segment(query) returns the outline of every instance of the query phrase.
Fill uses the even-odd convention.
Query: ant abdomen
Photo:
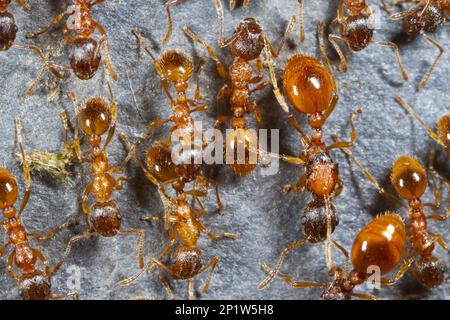
[[[177,279],[187,279],[191,278],[196,275],[201,268],[202,264],[203,254],[201,249],[197,247],[180,246],[174,253],[173,258],[175,261],[171,268],[174,274]]]
[[[338,166],[328,154],[324,152],[318,152],[310,157],[306,169],[306,176],[308,189],[316,195],[319,196],[328,196],[332,193],[335,188],[338,181]]]
[[[348,43],[353,51],[359,51],[365,49],[370,43],[373,37],[374,27],[370,17],[364,14],[358,14],[360,15],[350,16],[346,20],[344,37],[348,40]]]
[[[36,272],[24,274],[21,278],[19,282],[19,291],[20,295],[23,300],[47,300],[52,296],[51,288],[51,284],[50,280],[44,272],[40,271],[34,271]]]
[[[429,288],[435,288],[439,286],[443,283],[445,279],[444,275],[446,271],[446,267],[444,263],[438,258],[434,256],[430,256],[426,257],[419,257],[413,264],[411,270],[414,276],[418,282],[425,286]]]
[[[78,37],[70,44],[69,55],[69,59],[71,67],[77,77],[82,80],[88,80],[92,78],[95,74],[98,69],[100,64],[101,58],[100,50],[98,42],[92,38],[88,38]]]
[[[232,171],[241,176],[245,176],[249,174],[257,167],[258,159],[258,155],[255,151],[258,147],[258,138],[251,130],[244,128],[239,128],[229,132],[226,138],[225,154],[227,161]]]
[[[0,51],[5,51],[11,48],[13,44],[16,37],[16,34],[18,30],[14,17],[11,13],[4,11],[6,12],[0,12]]]
[[[301,219],[304,231],[304,235],[307,240],[312,243],[317,243],[325,241],[327,237],[327,209],[325,204],[321,199],[316,199],[310,202],[309,202],[304,211],[304,213]],[[335,228],[339,223],[339,218],[337,213],[333,204],[330,203],[329,212],[331,219],[331,232],[333,232]]]
[[[13,206],[17,199],[18,195],[18,190],[17,183],[15,179],[12,175],[7,169],[0,167],[0,209],[4,210]]]
[[[240,34],[237,38],[233,43],[231,49],[233,56],[242,58],[243,60],[248,61],[256,59],[260,56],[263,49],[265,45],[262,35],[262,28],[254,18],[245,18],[236,29],[235,34]]]
[[[417,36],[422,33],[431,33],[435,31],[444,21],[444,17],[441,9],[431,4],[428,7],[422,15],[424,7],[419,5],[415,11],[415,12],[405,18],[403,22],[403,27],[406,33],[411,36]]]
[[[440,119],[437,126],[438,128],[439,135],[446,149],[448,154],[450,155],[450,114],[442,117]]]
[[[90,221],[94,227],[95,230],[101,235],[105,237],[111,237],[117,235],[120,229],[121,223],[121,218],[120,209],[114,201],[109,201],[105,202],[98,202],[92,205],[90,212]]]

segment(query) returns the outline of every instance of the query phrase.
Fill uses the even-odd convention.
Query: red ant
[[[35,33],[29,31],[26,35],[26,38],[36,38],[48,32],[60,22],[63,18],[69,18],[63,29],[64,39],[69,45],[69,58],[70,66],[63,65],[52,61],[48,61],[45,57],[41,57],[45,62],[45,67],[32,85],[29,90],[30,93],[34,91],[37,83],[43,75],[46,69],[51,69],[57,67],[73,71],[78,78],[82,80],[87,80],[92,78],[95,74],[100,64],[101,58],[100,50],[104,44],[103,52],[104,56],[103,63],[108,73],[114,81],[118,79],[117,74],[112,65],[109,58],[107,37],[105,28],[99,23],[94,20],[91,14],[91,10],[93,6],[106,1],[104,0],[73,0],[73,4],[64,12],[60,14],[51,22],[50,26]],[[99,42],[92,37],[96,29],[101,35]],[[76,34],[74,36],[70,34],[71,29]],[[62,77],[62,75],[57,75],[53,72],[57,77]]]
[[[338,16],[332,23],[333,26],[339,24],[339,35],[330,34],[328,38],[340,57],[341,63],[339,68],[341,72],[347,72],[347,64],[346,59],[340,48],[336,42],[336,40],[340,40],[346,44],[349,51],[360,51],[364,49],[371,43],[384,46],[389,46],[394,50],[402,75],[405,80],[408,80],[408,76],[402,64],[398,48],[396,44],[388,41],[374,41],[373,36],[374,28],[372,19],[372,12],[370,8],[366,3],[365,0],[340,0],[338,10]],[[344,5],[350,15],[347,17],[344,16]]]
[[[16,119],[16,128],[17,142],[22,159],[24,176],[27,188],[24,195],[18,213],[14,207],[18,197],[18,187],[17,182],[13,175],[5,168],[0,168],[0,208],[6,221],[0,223],[6,230],[9,238],[8,242],[0,247],[0,256],[4,255],[9,246],[13,246],[13,250],[9,255],[7,261],[7,266],[8,274],[16,280],[18,284],[20,296],[25,300],[50,300],[62,299],[73,296],[78,299],[80,295],[75,291],[71,291],[64,294],[56,294],[51,291],[51,279],[53,272],[44,254],[39,250],[30,246],[28,239],[28,235],[34,238],[38,241],[43,241],[54,237],[60,230],[73,226],[76,222],[72,219],[65,223],[42,235],[36,232],[27,232],[21,216],[27,205],[31,194],[31,184],[30,173],[25,154],[22,146],[21,125],[20,119]],[[36,264],[39,260],[45,267],[45,272],[36,268]],[[14,265],[20,270],[20,275],[14,269]]]
[[[406,233],[405,226],[402,219],[398,214],[387,213],[377,217],[365,226],[356,237],[353,243],[351,257],[353,268],[352,272],[348,272],[348,264],[349,256],[345,250],[346,266],[345,271],[335,266],[330,272],[334,276],[334,280],[325,284],[314,282],[294,281],[291,276],[279,273],[269,267],[266,263],[262,263],[262,269],[269,275],[274,273],[292,287],[297,288],[322,287],[323,291],[320,298],[323,300],[347,300],[356,297],[367,300],[375,300],[376,296],[365,294],[355,293],[354,289],[367,281],[372,274],[369,271],[371,267],[377,266],[380,270],[380,275],[384,275],[392,271],[400,263],[404,249],[406,245]],[[402,278],[412,263],[411,258],[404,261],[395,276],[391,279],[381,278],[380,283],[384,285],[392,285]]]
[[[54,269],[59,270],[70,253],[72,246],[78,241],[98,235],[106,237],[112,237],[118,234],[139,235],[138,245],[139,265],[142,269],[144,265],[143,256],[143,246],[145,234],[143,229],[135,229],[121,230],[121,218],[120,210],[116,202],[111,199],[114,190],[121,190],[127,177],[122,175],[117,179],[112,176],[121,172],[134,154],[134,148],[132,148],[121,165],[113,168],[108,161],[107,148],[115,133],[117,112],[117,107],[109,81],[108,88],[111,99],[110,106],[106,100],[100,97],[93,97],[85,102],[84,106],[80,108],[74,92],[69,93],[74,104],[78,124],[85,135],[90,146],[90,150],[82,154],[78,137],[78,130],[76,125],[73,147],[77,159],[82,163],[91,163],[92,175],[92,182],[88,184],[83,193],[81,206],[84,218],[86,222],[87,231],[70,239],[69,243],[60,261]],[[66,132],[66,146],[73,146],[68,141],[68,124],[64,121]],[[91,194],[95,199],[94,204],[90,207],[88,201]],[[107,137],[101,148],[102,136],[107,133]],[[63,120],[67,118],[64,115]]]
[[[438,49],[439,53],[421,81],[419,85],[419,90],[423,90],[425,88],[428,81],[439,60],[444,53],[444,49],[438,42],[426,34],[435,32],[440,25],[449,20],[450,5],[450,1],[446,0],[402,0],[396,2],[395,5],[406,3],[416,3],[416,6],[404,12],[398,13],[391,16],[391,20],[403,20],[403,28],[407,35],[411,37],[416,37],[420,35],[424,36],[426,40]]]
[[[263,48],[268,47],[274,57],[278,57],[288,36],[294,27],[296,18],[293,16],[287,27],[283,38],[277,50],[275,50],[258,22],[252,18],[247,18],[241,22],[230,39],[223,41],[224,27],[224,15],[221,0],[215,1],[219,24],[219,30],[218,43],[221,48],[231,46],[231,50],[234,60],[228,71],[219,59],[211,46],[206,43],[196,35],[185,25],[184,32],[194,41],[198,43],[207,50],[211,58],[215,61],[218,74],[224,79],[231,81],[231,88],[225,84],[217,95],[216,102],[228,97],[233,114],[231,118],[231,126],[234,130],[226,137],[225,151],[235,154],[238,146],[243,144],[245,149],[245,162],[241,164],[233,164],[229,167],[239,175],[248,175],[256,168],[256,164],[250,161],[250,148],[257,145],[257,137],[247,127],[245,115],[253,112],[259,124],[261,117],[257,102],[250,98],[252,94],[267,87],[271,82],[262,82],[263,74],[253,76],[253,68],[250,62],[258,60],[260,74],[263,70],[260,59]],[[216,120],[215,127],[217,128],[231,117],[219,116]],[[249,89],[249,84],[257,84],[255,88]]]

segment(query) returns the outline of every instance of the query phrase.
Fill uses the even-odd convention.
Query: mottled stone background
[[[426,134],[393,100],[394,95],[403,95],[430,126],[434,127],[439,117],[449,110],[449,80],[450,68],[447,51],[443,56],[425,91],[418,92],[418,83],[438,52],[423,39],[409,40],[402,33],[401,24],[390,22],[378,7],[378,1],[370,1],[379,18],[375,38],[381,40],[392,40],[399,44],[405,66],[410,76],[409,83],[402,80],[393,55],[389,48],[373,46],[350,57],[348,74],[336,74],[340,87],[340,102],[324,128],[327,140],[334,131],[348,136],[347,121],[349,113],[362,106],[365,112],[356,120],[359,137],[354,152],[388,190],[392,191],[389,179],[390,166],[396,157],[405,153],[416,155],[424,164],[431,149],[438,147],[438,170],[445,175],[449,176],[449,162],[444,153]],[[273,176],[262,176],[259,170],[245,178],[235,177],[226,166],[218,168],[217,173],[222,198],[227,208],[219,215],[210,201],[211,212],[205,219],[208,227],[215,232],[227,231],[239,233],[239,239],[214,242],[204,238],[200,242],[208,259],[215,255],[222,259],[205,299],[317,299],[320,295],[320,289],[293,289],[277,279],[266,291],[257,291],[256,286],[265,277],[259,266],[262,260],[274,264],[282,248],[302,237],[300,216],[309,198],[307,194],[285,195],[280,191],[285,184],[296,181],[300,170],[293,165],[281,164],[280,173]],[[68,92],[73,89],[81,101],[95,95],[107,95],[103,68],[91,81],[83,82],[73,77],[57,81],[47,74],[35,94],[29,98],[24,95],[26,87],[38,73],[41,64],[35,55],[18,50],[0,53],[0,151],[0,163],[14,172],[19,180],[21,192],[25,189],[21,168],[15,158],[14,117],[23,116],[25,150],[41,149],[53,151],[62,149],[64,133],[59,117],[60,109],[66,110],[73,122],[74,115]],[[108,29],[112,60],[121,77],[113,86],[118,103],[118,132],[125,131],[133,138],[144,131],[147,123],[156,118],[165,118],[171,113],[156,73],[147,56],[138,50],[130,29],[140,27],[158,55],[162,49],[160,44],[167,27],[163,0],[109,0],[93,9],[93,16]],[[77,244],[61,273],[54,276],[53,285],[55,292],[67,292],[68,266],[75,265],[81,269],[81,299],[126,299],[138,296],[151,296],[158,299],[167,298],[156,274],[146,275],[133,285],[123,288],[117,285],[118,281],[137,272],[137,238],[133,236],[119,236],[115,238],[97,238]],[[47,178],[34,176],[32,180],[33,193],[23,218],[29,230],[43,231],[74,216],[82,223],[75,230],[65,231],[46,243],[38,244],[53,264],[57,262],[70,237],[84,230],[80,207],[81,192],[90,179],[77,167],[73,185],[56,183]],[[379,213],[396,209],[379,196],[357,170],[353,170],[341,153],[334,151],[346,189],[335,202],[341,221],[333,236],[349,250],[355,235],[369,221]],[[144,228],[146,232],[145,255],[147,259],[158,255],[168,239],[161,224],[139,222],[140,213],[163,215],[163,208],[155,187],[146,180],[133,161],[126,171],[130,178],[123,191],[115,195],[123,214],[123,228]],[[181,28],[185,23],[216,48],[217,23],[213,0],[189,0],[173,9],[174,34],[168,47],[186,51],[192,54],[196,63],[207,54],[185,38]],[[35,41],[24,40],[24,32],[46,26],[70,1],[29,0],[34,7],[29,13],[13,4],[9,8],[15,14],[19,30],[16,43],[31,43],[41,46],[54,60],[66,62],[66,52],[60,28]],[[297,13],[297,0],[253,0],[247,10],[240,7],[232,13],[226,10],[226,34],[230,34],[241,19],[250,15],[259,20],[271,39],[278,42],[291,15]],[[277,63],[280,69],[289,55],[301,51],[313,55],[318,54],[315,30],[320,19],[331,21],[335,16],[338,1],[311,1],[305,0],[305,16],[306,40],[303,46],[298,46],[298,27]],[[304,280],[327,281],[323,245],[307,245],[289,255],[282,271]],[[289,125],[268,88],[255,96],[263,112],[262,128],[280,128],[282,152],[297,154],[301,148],[298,137]],[[448,285],[431,291],[421,288],[409,274],[395,287],[373,293],[384,299],[448,299]],[[211,126],[218,111],[214,99],[223,82],[217,75],[213,64],[209,58],[202,77],[202,89],[211,107],[206,114],[197,115]],[[4,256],[0,263],[1,280],[0,299],[16,299],[18,295],[15,281],[7,277]],[[125,154],[123,146],[116,136],[109,149],[112,162],[118,164]],[[448,27],[444,26],[432,36],[448,49]],[[430,222],[430,228],[440,232],[449,240],[448,223]],[[178,298],[187,298],[187,283],[175,283],[174,288]],[[128,72],[141,112],[141,117],[134,104],[126,73]],[[219,57],[227,63],[232,61],[229,50],[218,50]],[[440,247],[435,253],[449,265],[449,258]],[[425,201],[432,201],[432,195],[429,190],[424,197]],[[334,250],[338,263],[343,263],[341,256]],[[304,117],[299,116],[299,121],[304,124]],[[369,291],[363,286],[359,292]],[[336,56],[330,53],[336,65]]]

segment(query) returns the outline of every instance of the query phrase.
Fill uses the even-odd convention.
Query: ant
[[[449,20],[450,3],[448,0],[403,0],[401,1],[397,1],[396,5],[403,3],[408,3],[412,2],[416,3],[416,6],[406,11],[392,15],[390,20],[403,20],[403,29],[409,37],[415,38],[420,35],[424,36],[426,40],[438,49],[439,53],[419,84],[419,90],[423,90],[426,86],[429,79],[444,51],[443,47],[435,40],[428,36],[428,33],[432,33],[436,31],[439,26],[443,24],[443,22]]]
[[[36,38],[48,32],[62,20],[68,18],[67,22],[63,28],[64,39],[69,45],[69,58],[70,66],[68,66],[53,62],[41,57],[45,62],[45,67],[35,81],[28,91],[33,92],[38,82],[43,75],[46,69],[51,69],[57,67],[73,71],[78,78],[82,80],[90,80],[96,73],[100,64],[101,58],[100,50],[103,48],[103,52],[104,56],[103,63],[108,73],[113,80],[117,80],[118,76],[109,59],[107,35],[104,27],[93,19],[91,12],[92,7],[105,1],[106,0],[73,0],[73,4],[64,12],[58,15],[51,23],[48,27],[34,33],[29,31],[26,35],[26,38]],[[99,42],[92,37],[96,29],[101,35]],[[70,31],[74,32],[75,36],[71,35]],[[57,75],[53,73],[61,79],[61,74]]]
[[[185,0],[168,0],[166,3],[165,7],[168,20],[168,29],[165,36],[163,40],[163,46],[165,46],[168,42],[169,41],[173,31],[172,22],[171,7],[178,4],[183,2]],[[235,9],[237,2],[237,0],[230,0],[229,5],[229,7],[231,11]],[[243,0],[243,6],[244,8],[248,8],[250,1],[251,0]]]
[[[140,219],[147,221],[164,220],[170,222],[169,235],[170,241],[165,247],[162,253],[158,259],[151,258],[146,266],[139,271],[139,273],[127,279],[123,280],[119,283],[122,286],[127,286],[139,278],[145,271],[154,272],[156,267],[171,275],[174,280],[184,280],[188,281],[188,289],[189,299],[195,299],[194,288],[196,278],[210,269],[210,272],[201,290],[202,294],[206,293],[212,278],[213,273],[220,259],[216,256],[210,259],[206,264],[202,265],[203,256],[203,252],[198,246],[198,239],[202,233],[206,234],[212,240],[217,241],[225,238],[236,239],[237,235],[230,233],[224,233],[217,235],[210,232],[203,224],[200,219],[205,213],[203,208],[199,211],[192,208],[187,201],[187,195],[199,195],[198,190],[189,190],[184,192],[178,193],[176,199],[165,195],[167,201],[169,210],[166,210],[164,218],[159,217],[145,216]],[[170,286],[165,277],[160,277],[160,281],[167,291],[169,298],[174,299],[173,291]],[[171,257],[173,261],[168,265],[164,264],[160,261],[169,255],[177,242],[177,238],[180,244],[174,251]],[[150,172],[146,171],[148,177]]]
[[[269,274],[274,273],[292,287],[299,288],[320,287],[324,290],[321,295],[321,300],[349,300],[353,297],[356,297],[367,300],[376,300],[375,296],[367,294],[354,293],[354,289],[369,280],[370,276],[373,275],[373,266],[377,266],[380,270],[380,275],[386,275],[399,265],[406,243],[406,232],[404,223],[402,219],[398,214],[390,213],[386,213],[375,218],[364,227],[355,238],[352,248],[351,257],[353,267],[352,271],[348,272],[348,265],[349,255],[345,251],[346,263],[345,273],[341,268],[336,267],[331,270],[330,275],[334,275],[334,280],[325,284],[314,282],[294,281],[291,276],[277,273],[273,270],[265,263],[262,264],[262,270]],[[404,261],[395,276],[391,279],[381,278],[380,281],[382,285],[392,285],[402,278],[411,264],[411,259]]]
[[[115,133],[117,112],[117,107],[110,84],[107,82],[111,101],[110,105],[104,98],[94,97],[86,101],[83,107],[79,106],[75,93],[70,91],[70,96],[74,105],[78,124],[83,132],[87,137],[87,141],[90,146],[90,150],[82,154],[78,137],[78,126],[75,126],[74,141],[73,146],[76,157],[82,163],[91,163],[92,175],[92,181],[84,190],[82,198],[82,210],[87,228],[86,232],[71,238],[60,261],[54,269],[59,270],[70,253],[72,246],[78,241],[98,235],[105,237],[112,237],[120,234],[139,235],[138,245],[139,265],[142,269],[144,265],[143,256],[143,245],[145,234],[143,229],[135,229],[121,230],[121,218],[120,210],[116,202],[110,199],[114,190],[122,190],[126,176],[121,176],[117,179],[112,176],[121,172],[134,154],[134,148],[132,148],[121,165],[113,168],[108,162],[107,148]],[[68,145],[68,131],[67,122],[63,121],[66,131],[66,145]],[[88,202],[90,194],[95,198],[95,202],[90,207]],[[107,137],[101,148],[102,136],[107,133]]]
[[[396,159],[391,170],[391,182],[400,198],[409,202],[406,206],[399,200],[393,196],[389,197],[396,199],[395,204],[399,204],[406,209],[409,221],[409,239],[412,247],[418,257],[411,266],[411,271],[417,281],[426,287],[431,288],[437,287],[445,281],[444,274],[446,270],[444,263],[437,257],[432,254],[436,243],[446,250],[450,255],[450,251],[441,235],[430,231],[428,227],[427,220],[432,219],[439,221],[445,221],[450,212],[448,207],[444,216],[433,214],[427,217],[423,208],[427,207],[434,211],[440,210],[440,201],[439,190],[433,181],[434,189],[435,203],[423,203],[421,199],[427,188],[427,176],[424,168],[418,160],[412,156],[408,155],[403,155]],[[341,150],[354,161],[364,174],[370,183],[382,194],[387,194],[379,185],[375,178],[369,173],[352,153],[350,150],[344,148]]]
[[[195,112],[203,112],[207,110],[207,106],[198,102],[201,98],[199,87],[199,76],[197,76],[197,86],[194,100],[188,99],[186,94],[194,67],[191,58],[183,52],[177,51],[166,51],[159,60],[154,57],[149,48],[145,46],[145,41],[138,29],[134,29],[133,32],[140,44],[146,51],[152,60],[159,75],[162,81],[164,90],[170,101],[172,109],[172,116],[166,120],[158,119],[151,122],[148,126],[147,133],[138,143],[142,142],[149,139],[156,128],[170,122],[174,124],[170,129],[171,132],[180,131],[187,133],[180,141],[183,145],[186,138],[188,141],[190,152],[181,152],[178,159],[181,163],[176,165],[173,163],[173,171],[169,178],[164,181],[160,184],[152,178],[149,179],[155,184],[162,188],[166,185],[171,185],[177,193],[183,192],[186,184],[192,182],[196,185],[200,185],[206,190],[209,185],[213,185],[219,210],[223,209],[223,205],[220,199],[217,181],[203,176],[202,174],[203,164],[191,163],[192,158],[202,157],[202,151],[196,146],[192,145],[202,133],[196,127],[191,114]],[[166,161],[172,162],[170,155],[172,141],[170,136],[165,143],[159,143],[163,148],[158,150],[153,154],[155,158],[166,155]],[[175,101],[172,96],[169,89],[169,82],[173,85],[177,92],[177,100]],[[156,159],[147,162],[148,166],[152,167]],[[147,171],[142,161],[139,161],[144,172]],[[120,137],[125,138],[125,134],[123,132]],[[190,159],[184,159],[183,154]],[[196,106],[190,109],[190,105]]]
[[[225,98],[229,98],[229,102],[233,113],[231,117],[223,116],[216,117],[215,127],[219,128],[222,123],[227,121],[231,118],[231,126],[233,130],[227,135],[225,148],[227,152],[231,152],[235,155],[240,144],[245,148],[245,162],[230,165],[231,170],[237,174],[243,176],[250,174],[257,166],[250,159],[250,146],[257,144],[257,138],[253,132],[248,129],[245,114],[255,113],[257,124],[261,122],[260,110],[255,100],[251,99],[252,94],[265,88],[270,85],[270,81],[262,82],[263,78],[260,57],[263,49],[268,46],[273,56],[278,57],[285,43],[295,24],[296,19],[294,15],[288,25],[283,38],[277,50],[275,50],[258,22],[252,18],[246,18],[239,25],[230,39],[223,41],[224,27],[224,15],[221,0],[215,1],[219,24],[219,30],[218,43],[221,49],[230,46],[234,60],[228,71],[219,59],[211,46],[197,36],[186,25],[183,29],[188,36],[207,50],[211,58],[215,61],[217,72],[222,78],[231,82],[231,88],[226,84],[221,88],[215,101],[219,102]],[[254,76],[251,62],[256,60],[259,65],[260,74]],[[248,88],[251,83],[257,85],[252,89]]]
[[[341,61],[339,68],[341,72],[347,72],[347,63],[346,58],[342,52],[336,41],[339,40],[345,43],[349,51],[360,51],[364,49],[371,43],[378,45],[391,47],[394,51],[403,77],[406,82],[408,80],[408,76],[402,64],[398,48],[395,43],[387,41],[374,41],[373,36],[374,28],[372,18],[372,12],[370,8],[366,3],[365,0],[340,0],[337,13],[338,17],[332,22],[332,26],[339,25],[339,35],[329,34],[328,38],[338,54]],[[344,4],[350,16],[346,17],[344,16]]]
[[[404,99],[399,96],[395,96],[395,101],[402,107],[411,115],[415,118],[433,140],[443,147],[449,156],[450,154],[450,114],[445,115],[441,117],[438,121],[437,126],[437,133],[428,127],[425,123],[417,114],[413,109]],[[434,176],[438,178],[443,181],[448,191],[450,192],[450,182],[444,177],[439,174],[435,169],[433,165],[436,155],[436,150],[433,149],[430,154],[430,158],[428,167],[428,171]]]
[[[334,161],[330,154],[331,150],[353,146],[357,136],[354,120],[360,109],[352,113],[350,118],[351,132],[351,141],[338,141],[328,146],[324,142],[322,129],[338,102],[338,96],[336,82],[325,50],[323,38],[324,24],[321,20],[318,29],[318,34],[320,49],[326,61],[327,68],[316,58],[301,54],[290,57],[284,69],[283,87],[288,99],[296,111],[308,116],[309,122],[312,132],[310,137],[303,132],[293,114],[289,112],[289,108],[277,85],[273,62],[270,58],[270,51],[266,50],[275,95],[283,110],[288,113],[288,123],[299,133],[304,150],[296,157],[281,155],[281,159],[293,164],[304,166],[306,171],[297,184],[289,184],[284,187],[283,192],[303,192],[307,190],[313,195],[313,199],[306,206],[302,220],[305,238],[286,247],[282,252],[275,268],[257,288],[261,290],[265,288],[271,283],[281,267],[288,252],[306,243],[319,243],[326,240],[326,258],[328,270],[333,269],[333,263],[331,255],[331,242],[340,250],[345,250],[330,236],[339,222],[338,215],[332,203],[332,199],[338,196],[343,188],[343,183],[339,176],[338,164]]]
[[[6,230],[9,238],[8,242],[0,247],[0,256],[4,255],[8,247],[12,246],[13,250],[9,255],[7,261],[7,270],[9,275],[17,281],[21,298],[25,300],[50,300],[63,299],[69,297],[79,298],[79,294],[75,291],[71,291],[64,294],[55,294],[51,289],[51,278],[53,273],[47,259],[41,251],[35,248],[31,247],[28,241],[28,236],[32,237],[38,241],[44,241],[53,237],[61,230],[76,225],[75,221],[71,219],[67,222],[42,235],[36,232],[27,232],[21,216],[27,205],[31,194],[31,182],[30,173],[23,148],[21,132],[21,122],[18,117],[16,120],[16,133],[18,145],[22,159],[22,165],[27,188],[21,202],[19,211],[16,213],[14,206],[18,197],[18,187],[17,182],[13,175],[5,168],[0,167],[0,208],[6,221],[0,223]],[[39,260],[45,267],[45,271],[37,269],[36,264]],[[21,271],[19,275],[14,269],[14,266]]]

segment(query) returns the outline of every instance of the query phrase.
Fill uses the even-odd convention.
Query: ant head
[[[79,123],[82,130],[86,135],[91,136],[100,136],[106,133],[110,126],[112,121],[112,117],[110,108],[108,102],[102,98],[98,97],[94,97],[85,102],[85,106],[79,111],[78,118]]]
[[[19,281],[19,289],[20,295],[23,300],[48,300],[51,296],[51,282],[49,278],[41,271],[36,271],[32,273],[27,273],[22,276]]]
[[[450,113],[449,115],[445,115],[439,119],[438,126],[437,124],[439,136],[443,143],[448,154],[450,155]]]
[[[117,205],[114,201],[109,201],[107,202],[100,202],[96,203],[91,207],[90,220],[96,231],[102,236],[109,237],[117,235],[120,229],[121,223],[121,217],[120,210]]]
[[[187,279],[191,278],[196,275],[202,266],[203,254],[201,249],[197,247],[180,246],[174,253],[172,258],[176,261],[172,266],[172,270],[174,273],[176,279]]]
[[[319,152],[311,156],[307,164],[306,176],[307,180],[307,186],[315,195],[323,197],[324,196],[329,196],[334,190],[338,181],[338,166],[332,159],[329,154],[323,152]]]
[[[327,69],[315,58],[298,54],[293,56],[289,59],[284,71],[283,87],[289,101],[298,112],[309,114],[313,114],[323,112],[329,105],[335,90],[334,79]]]
[[[18,195],[18,188],[16,180],[9,170],[4,168],[0,167],[0,209],[6,209],[12,207],[15,203],[17,199]]]
[[[427,182],[426,173],[423,167],[418,160],[411,156],[407,155],[398,158],[394,163],[391,174],[391,181],[398,194],[403,198],[407,200],[411,200],[419,198],[424,194],[427,186]]]
[[[257,21],[253,18],[245,18],[238,26],[235,31],[235,35],[238,35],[234,42],[232,44],[231,51],[234,57],[238,57],[246,61],[254,60],[260,56],[263,49],[265,45],[263,37],[263,31],[261,27]]]
[[[184,53],[179,51],[172,50],[164,53],[159,62],[160,62],[164,76],[172,83],[183,82],[187,82],[191,78],[193,71],[193,64],[191,59],[188,55]]]
[[[172,160],[171,155],[171,149],[163,146],[154,146],[149,148],[146,155],[146,163],[149,170],[152,175],[153,175],[161,182],[172,180],[178,177],[176,170],[176,167]]]
[[[73,71],[78,78],[82,80],[88,80],[92,78],[95,74],[98,69],[101,60],[101,56],[99,48],[99,45],[96,40],[92,39],[93,38],[78,37],[71,43],[69,51],[69,59],[71,67]]]
[[[226,155],[227,160],[229,157],[235,160],[229,165],[232,171],[241,176],[245,176],[251,173],[256,168],[258,161],[257,149],[258,147],[258,138],[252,131],[245,128],[245,120],[242,118],[233,118],[233,126],[235,130],[229,132],[226,137],[226,145],[225,152],[233,153],[230,155]],[[239,158],[243,155],[243,159]]]
[[[417,259],[412,266],[411,270],[415,278],[423,285],[429,288],[434,288],[439,286],[445,281],[444,275],[446,271],[445,264],[438,258],[434,256],[429,256],[429,257]]]
[[[301,219],[301,222],[303,226],[305,238],[312,243],[318,243],[324,241],[327,237],[327,209],[325,203],[321,200],[316,199],[316,200],[309,202],[304,211],[304,213]],[[335,209],[334,205],[330,203],[331,228],[331,232],[333,232],[335,228],[339,223],[339,219]]]
[[[367,6],[365,0],[344,0],[345,7],[346,7],[349,12],[353,15],[356,15],[362,12]]]
[[[369,267],[376,266],[380,268],[381,275],[387,274],[391,271],[400,263],[406,243],[406,233],[405,226],[402,219],[398,214],[391,213],[387,213],[377,217],[364,227],[356,237],[352,247],[351,257],[354,270],[363,274],[367,274]]]
[[[14,17],[11,13],[7,12],[0,12],[0,51],[5,51],[11,48],[13,44],[16,37],[17,30],[18,30]]]

